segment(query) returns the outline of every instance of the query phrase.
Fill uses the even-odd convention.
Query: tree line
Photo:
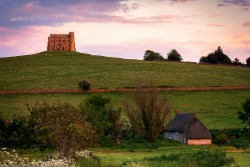
[[[241,65],[245,65],[245,64],[240,62],[238,58],[236,58],[232,61],[226,54],[224,54],[222,49],[219,45],[218,48],[214,51],[206,56],[202,56],[199,60],[200,63],[217,64],[224,64]],[[147,61],[160,60],[176,61],[180,61],[183,60],[180,54],[176,49],[172,49],[167,55],[167,59],[164,59],[164,58],[160,53],[149,50],[145,51],[144,55],[143,60]],[[246,60],[246,65],[249,66],[250,66],[250,58],[249,56]]]

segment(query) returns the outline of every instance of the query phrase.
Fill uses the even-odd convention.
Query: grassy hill
[[[223,66],[216,66],[170,62],[153,62],[138,60],[131,60],[90,55],[76,52],[43,52],[38,54],[14,57],[4,58],[0,58],[0,90],[33,89],[46,89],[73,88],[77,88],[79,80],[86,79],[91,80],[93,88],[106,88],[129,87],[134,86],[134,82],[138,77],[149,78],[153,78],[157,86],[169,86],[173,87],[192,86],[198,87],[203,86],[227,86],[250,85],[250,68],[242,68]]]

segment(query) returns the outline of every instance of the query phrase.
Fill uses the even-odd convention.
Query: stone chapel
[[[76,51],[75,45],[74,32],[69,32],[69,34],[50,34],[50,36],[48,38],[48,42],[47,51]]]

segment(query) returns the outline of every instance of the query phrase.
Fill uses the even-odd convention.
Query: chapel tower
[[[50,34],[50,36],[48,38],[48,42],[47,51],[76,51],[75,45],[74,32],[69,32],[69,34]]]

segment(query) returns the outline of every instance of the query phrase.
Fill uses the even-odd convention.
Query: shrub
[[[249,126],[250,124],[250,99],[247,99],[243,104],[242,102],[242,106],[244,110],[243,112],[239,111],[238,114],[239,119],[243,120],[242,121],[242,123],[248,123]]]
[[[250,145],[250,140],[249,142],[250,135],[250,131],[249,127],[244,127],[240,130],[239,131],[239,136],[241,136],[237,139],[231,140],[229,143],[229,144],[238,148],[248,148]]]
[[[30,108],[28,108],[30,112],[30,121],[36,125],[38,140],[45,145],[50,146],[56,149],[59,153],[58,158],[70,158],[74,156],[74,152],[81,149],[87,148],[95,144],[95,131],[90,123],[86,121],[85,117],[80,110],[76,108],[69,103],[60,103],[60,102],[52,104],[51,105],[45,102],[43,103],[38,103]]]
[[[244,149],[249,148],[250,145],[249,138],[247,139],[243,138],[240,138],[233,140],[229,142],[229,144],[237,148],[243,148]]]
[[[14,115],[13,120],[11,121],[6,119],[0,118],[0,146],[11,147],[17,147],[28,148],[33,145],[38,143],[35,138],[36,138],[36,134],[34,132],[34,126],[31,125],[27,117],[19,115],[19,116]]]
[[[79,82],[78,86],[79,84],[79,88],[81,88],[86,91],[90,89],[91,87],[91,82],[88,80],[83,80],[79,81]]]
[[[210,128],[210,131],[212,135],[212,142],[215,144],[219,144],[216,140],[218,135],[223,134],[224,134],[228,135],[228,139],[230,140],[240,137],[239,131],[242,129],[238,129],[238,128],[236,129],[220,129],[222,130],[217,129],[213,129],[211,130]],[[225,144],[224,142],[223,144]]]
[[[215,139],[214,143],[217,144],[226,144],[228,141],[228,135],[224,133],[220,134],[218,134]]]
[[[120,108],[116,109],[110,104],[111,100],[111,99],[107,97],[103,97],[99,95],[95,95],[88,98],[78,106],[82,110],[83,114],[87,116],[87,121],[88,121],[93,125],[95,129],[98,134],[98,142],[102,144],[106,144],[106,138],[103,136],[106,136],[110,134],[112,134],[117,142],[118,143],[119,143],[119,139],[118,137],[122,126],[122,122],[120,120],[121,113],[121,109]]]

